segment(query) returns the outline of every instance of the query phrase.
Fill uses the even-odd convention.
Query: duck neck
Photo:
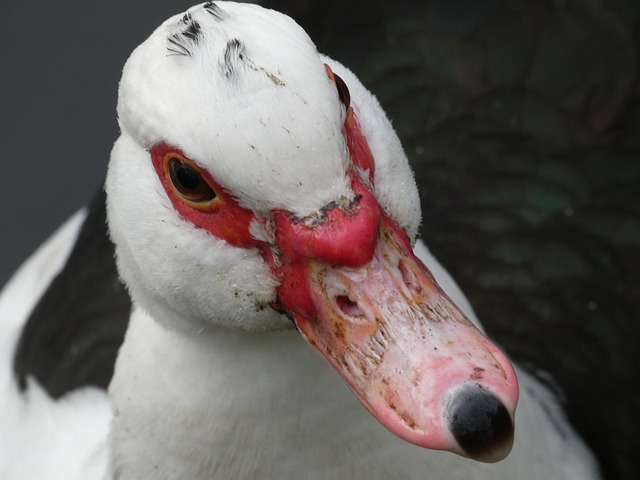
[[[260,465],[277,466],[279,471],[293,474],[303,455],[326,456],[326,464],[350,449],[347,445],[363,434],[358,424],[363,423],[379,429],[334,372],[309,348],[295,331],[248,333],[221,328],[195,335],[166,331],[140,310],[135,310],[116,365],[116,370],[109,391],[114,411],[111,438],[111,474],[118,479],[171,478],[269,478]],[[247,451],[252,462],[247,464]],[[162,463],[162,473],[156,470]]]
[[[295,331],[248,333],[219,328],[198,336],[166,331],[140,310],[134,310],[125,341],[120,351],[113,380],[109,390],[113,408],[108,479],[128,480],[185,478],[211,480],[236,478],[283,479],[367,478],[371,480],[393,478],[442,480],[455,472],[462,478],[502,480],[513,478],[513,472],[528,472],[523,478],[596,478],[595,469],[589,454],[561,416],[550,415],[548,409],[559,409],[551,396],[528,375],[521,373],[522,392],[516,420],[519,430],[513,450],[506,460],[495,464],[482,464],[451,454],[418,448],[398,439],[373,420],[338,376],[309,348]],[[534,400],[529,393],[534,391],[543,396]]]

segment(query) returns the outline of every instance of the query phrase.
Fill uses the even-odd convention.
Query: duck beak
[[[276,215],[275,222],[281,258],[278,273],[282,282],[277,292],[279,307],[291,317],[302,336],[340,375],[367,410],[390,431],[407,441],[426,448],[447,450],[482,461],[493,462],[504,458],[510,451],[513,440],[513,418],[518,396],[518,385],[514,371],[506,356],[478,330],[437,284],[428,268],[415,256],[404,232],[382,212],[377,200],[363,187],[356,197],[358,204],[331,210],[319,225],[309,225],[281,214]]]

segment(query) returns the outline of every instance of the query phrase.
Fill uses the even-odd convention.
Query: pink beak
[[[376,199],[353,174],[351,183],[357,197],[348,205],[331,205],[326,208],[322,219],[313,222],[297,219],[285,212],[274,212],[276,242],[281,253],[276,271],[282,281],[277,291],[279,307],[290,315],[300,333],[335,369],[370,413],[389,430],[407,441],[427,448],[447,450],[482,461],[498,461],[509,453],[513,440],[513,418],[518,396],[518,384],[513,368],[505,355],[482,334],[438,286],[429,270],[414,254],[405,234],[382,210]]]

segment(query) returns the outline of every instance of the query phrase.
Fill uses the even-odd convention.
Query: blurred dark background
[[[22,2],[0,1],[0,63],[2,71],[0,78],[0,148],[2,153],[0,175],[0,286],[4,284],[19,265],[56,227],[89,199],[101,183],[105,173],[111,147],[118,134],[115,110],[118,84],[122,67],[132,50],[147,37],[166,18],[189,7],[194,2],[187,0],[125,1],[65,0],[54,2],[26,0]]]

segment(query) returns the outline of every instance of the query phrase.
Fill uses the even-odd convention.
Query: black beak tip
[[[465,455],[473,459],[485,462],[495,462],[501,460],[507,456],[513,444],[514,428],[512,417],[500,399],[495,395],[479,385],[471,385],[459,390],[447,405],[447,412],[450,430]]]

